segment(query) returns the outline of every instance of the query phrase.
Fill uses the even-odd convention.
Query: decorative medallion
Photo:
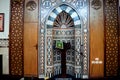
[[[78,8],[84,8],[86,4],[86,0],[76,0],[75,2],[75,6]]]
[[[91,3],[92,8],[94,8],[96,10],[100,9],[102,5],[101,1],[99,0],[93,0]]]
[[[28,3],[27,1],[26,8],[30,11],[32,11],[36,9],[37,5],[35,2],[36,1],[29,1]]]
[[[42,4],[44,8],[50,8],[52,4],[50,0],[44,0]]]

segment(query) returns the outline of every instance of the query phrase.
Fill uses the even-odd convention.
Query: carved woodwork
[[[91,7],[95,9],[96,10],[100,9],[102,5],[102,4],[101,0],[92,0],[91,5]]]
[[[37,5],[35,1],[29,1],[28,3],[27,1],[26,8],[31,11],[32,11],[36,9]]]
[[[24,17],[23,19],[24,4],[24,0],[20,0],[19,4],[17,3],[13,0],[11,0],[11,11],[10,15],[11,13],[10,24],[10,42],[9,46],[10,44],[9,57],[9,62],[10,60],[9,65],[10,70],[9,70],[11,75],[21,75],[22,77],[23,73],[23,25]]]
[[[104,12],[105,18],[104,16],[105,20],[104,24],[105,26],[105,75],[108,76],[117,76],[118,68],[118,49],[119,51],[118,42],[118,29],[119,31],[118,26],[118,0],[105,0],[104,3],[105,3],[104,6]]]
[[[119,59],[118,62],[119,62],[119,69],[118,69],[118,75],[120,76],[120,58],[119,57],[120,57],[120,4],[119,4],[119,12],[118,12],[118,16],[119,16],[119,28],[118,28],[119,29],[119,57],[118,58]],[[119,0],[120,1],[120,0]],[[119,3],[120,3],[120,2]]]

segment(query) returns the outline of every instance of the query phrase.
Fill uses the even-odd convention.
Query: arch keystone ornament
[[[88,28],[89,30],[88,23],[88,14],[87,10],[88,12],[88,6],[81,7],[83,8],[78,8],[77,5],[73,5],[75,1],[76,2],[79,0],[70,1],[64,0],[66,1],[57,1],[59,0],[54,1],[54,3],[51,1],[46,0],[42,0],[40,3],[39,13],[40,17],[39,22],[40,23],[39,28],[39,38],[38,43],[39,41],[38,54],[38,59],[39,67],[38,65],[39,78],[43,78],[47,77],[50,78],[63,74],[62,62],[63,52],[66,56],[64,57],[66,66],[65,70],[66,74],[73,76],[76,78],[88,78],[89,73],[89,49]],[[64,43],[70,43],[71,47],[71,49],[65,50]],[[85,0],[84,1],[84,5],[88,5],[88,1],[85,2]],[[63,50],[59,50],[54,46],[56,46],[62,49]],[[45,4],[41,4],[45,2],[46,1],[48,2],[44,5]],[[83,53],[84,57],[81,55],[79,54],[82,53]],[[83,12],[80,12],[84,10],[84,14],[81,13]],[[80,4],[80,2],[77,3]],[[87,31],[84,31],[85,30]]]

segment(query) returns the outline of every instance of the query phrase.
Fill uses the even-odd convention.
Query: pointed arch
[[[47,28],[52,28],[55,20],[58,14],[59,14],[63,11],[69,14],[73,20],[74,24],[74,27],[81,27],[81,23],[80,18],[76,11],[72,8],[69,6],[65,4],[63,4],[58,7],[54,9],[53,10],[48,17],[47,22],[46,21]]]
[[[62,13],[59,13],[54,21],[53,27],[66,28],[74,27],[74,22],[70,15],[64,11],[60,12]]]

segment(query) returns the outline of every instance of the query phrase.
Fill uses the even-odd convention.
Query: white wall
[[[119,1],[119,7],[120,5],[120,0]]]
[[[1,63],[3,63],[2,67],[3,67],[2,73],[5,74],[9,74],[9,59],[8,50],[10,49],[6,48],[0,48],[0,55],[2,55],[3,62]]]
[[[9,33],[9,23],[10,19],[9,21],[10,17],[10,0],[0,0],[0,13],[4,13],[5,15],[4,28],[4,32],[0,32],[0,38],[10,38],[8,37]]]
[[[9,74],[9,48],[7,46],[9,45],[8,41],[9,42],[8,40],[9,38],[8,34],[9,36],[9,30],[10,16],[10,0],[0,0],[0,13],[4,13],[4,20],[5,18],[4,23],[4,32],[0,32],[0,55],[4,56],[3,57],[3,63],[2,61],[3,65],[3,71],[2,69],[3,74]]]

